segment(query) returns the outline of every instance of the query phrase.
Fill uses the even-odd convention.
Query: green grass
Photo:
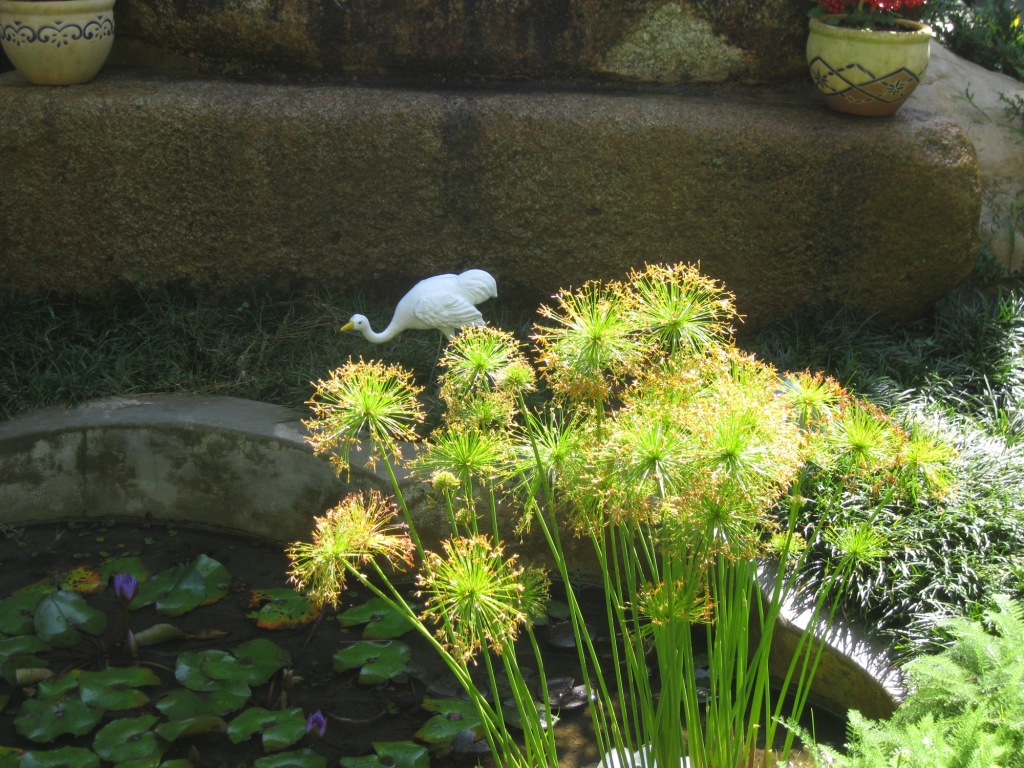
[[[234,396],[300,407],[312,393],[310,384],[352,356],[379,357],[408,366],[423,380],[429,377],[442,338],[435,332],[407,332],[391,343],[375,347],[357,335],[338,331],[353,312],[365,313],[377,325],[387,324],[392,303],[381,302],[382,311],[362,296],[334,296],[327,294],[282,301],[256,295],[234,306],[213,306],[177,289],[127,294],[114,303],[93,303],[77,298],[11,295],[0,296],[0,418],[10,418],[29,409],[52,405],[69,405],[95,398],[136,393],[174,392]]]

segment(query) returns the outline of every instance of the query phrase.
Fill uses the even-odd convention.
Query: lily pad
[[[34,614],[34,627],[36,635],[45,642],[58,646],[69,646],[75,644],[81,640],[80,630],[93,635],[100,635],[107,627],[107,615],[89,606],[80,594],[63,590],[59,590],[46,595],[39,601]]]
[[[159,718],[149,715],[140,717],[115,720],[103,727],[96,735],[93,745],[95,751],[102,759],[114,762],[122,762],[128,760],[139,760],[161,756],[170,744],[151,729]]]
[[[49,742],[64,734],[80,736],[89,732],[99,723],[103,716],[103,709],[86,705],[74,695],[63,699],[36,698],[24,700],[14,723],[18,733],[34,742],[41,743]]]
[[[84,703],[107,710],[121,710],[143,706],[150,700],[138,687],[159,685],[160,681],[157,675],[150,669],[145,667],[117,668],[112,667],[100,672],[82,672],[79,678],[80,698]]]
[[[0,673],[8,682],[16,683],[16,669],[31,667],[42,667],[46,664],[34,654],[49,650],[49,646],[34,635],[20,635],[0,640]]]
[[[372,745],[376,754],[367,756],[342,758],[340,762],[341,768],[429,768],[430,762],[429,751],[425,746],[409,741],[399,742],[377,742]]]
[[[170,616],[179,616],[199,606],[216,602],[226,595],[230,582],[230,575],[220,562],[201,554],[191,563],[170,568],[155,575],[141,585],[132,605],[133,609],[154,603],[159,613]]]
[[[28,591],[20,592],[0,601],[0,624],[7,635],[23,635],[32,633],[34,629],[34,614],[38,604],[46,592],[51,592],[55,591],[52,587],[45,591]]]
[[[260,732],[263,748],[268,753],[281,751],[302,739],[306,732],[306,720],[301,708],[272,711],[257,707],[246,710],[233,719],[228,728],[228,736],[233,743],[239,743]]]
[[[373,597],[365,603],[350,608],[337,617],[338,622],[344,627],[355,626],[365,623],[362,638],[368,640],[383,640],[396,638],[410,631],[412,627],[408,619],[389,605],[379,597]]]
[[[72,747],[64,747],[59,749],[44,751],[27,751],[21,758],[18,768],[98,768],[101,759],[93,752],[84,748]]]
[[[225,733],[228,727],[226,721],[222,717],[207,715],[172,720],[160,724],[154,730],[159,737],[169,742],[182,738],[213,733]]]
[[[233,653],[238,660],[248,671],[247,682],[251,685],[258,685],[266,682],[280,669],[291,663],[290,655],[278,645],[264,638],[258,638],[235,647]]]
[[[426,698],[422,704],[422,708],[438,713],[429,719],[415,735],[415,737],[430,744],[443,744],[451,742],[460,732],[468,730],[474,732],[478,738],[482,737],[482,720],[473,702],[457,699],[436,699]]]
[[[164,696],[156,702],[157,709],[171,720],[202,716],[223,716],[243,707],[250,697],[251,693],[249,686],[245,682],[228,680],[223,682],[218,689],[205,692],[200,692],[184,689],[175,690]]]
[[[307,624],[317,618],[322,612],[314,608],[306,596],[291,589],[279,588],[263,590],[252,590],[250,598],[250,605],[259,609],[248,614],[249,618],[256,620],[257,626],[267,629],[282,629],[298,627]]]
[[[326,768],[327,760],[325,756],[308,749],[303,749],[263,757],[254,761],[253,768]]]
[[[337,672],[359,667],[359,683],[367,685],[375,685],[395,678],[404,673],[411,657],[411,650],[407,644],[396,640],[384,642],[359,641],[335,653],[333,657],[333,666]]]

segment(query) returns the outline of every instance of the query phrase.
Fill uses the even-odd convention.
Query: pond
[[[338,609],[316,613],[286,584],[287,558],[279,545],[207,530],[171,526],[141,519],[128,522],[95,519],[6,529],[0,545],[0,623],[11,635],[0,641],[1,746],[32,751],[32,765],[105,765],[131,758],[152,766],[292,766],[343,765],[472,766],[491,762],[485,746],[470,736],[472,722],[456,682],[419,636],[370,603],[370,595],[352,589]],[[561,706],[556,733],[562,764],[568,768],[595,764],[600,758],[592,742],[585,695],[581,696],[576,653],[560,634],[558,591],[541,629],[547,678]],[[116,573],[137,573],[141,582],[127,615],[128,628],[142,640],[134,656],[125,641],[123,605],[111,583]],[[843,721],[819,710],[805,719],[824,743],[842,744]],[[307,718],[320,711],[327,725],[321,737],[307,731]],[[69,620],[56,629],[42,617],[47,604]],[[582,593],[594,601],[595,616],[601,616],[600,595],[593,589]],[[0,755],[0,766],[20,765],[15,752]],[[97,677],[104,670],[129,670],[133,676]],[[59,593],[80,596],[66,602],[53,600]],[[97,690],[105,688],[117,693],[115,702]],[[19,674],[31,683],[17,685]],[[608,637],[597,637],[607,650]]]

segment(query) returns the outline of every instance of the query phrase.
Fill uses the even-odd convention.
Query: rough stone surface
[[[811,91],[789,98],[738,87],[643,95],[560,92],[441,91],[179,80],[108,71],[86,88],[31,88],[15,72],[0,76],[0,150],[4,179],[0,221],[0,283],[30,290],[44,287],[102,297],[123,284],[186,283],[202,294],[230,299],[256,288],[281,291],[320,285],[400,291],[426,275],[472,267],[489,269],[498,279],[499,298],[535,307],[555,291],[592,278],[619,277],[643,262],[694,261],[733,290],[751,331],[810,302],[832,299],[893,318],[917,316],[957,284],[974,264],[980,196],[978,168],[972,145],[952,122],[907,107],[890,120],[856,120],[828,111]]]
[[[582,79],[594,81],[682,82],[731,80],[764,82],[804,76],[803,49],[806,33],[806,7],[788,0],[492,0],[485,2],[438,2],[431,0],[251,0],[134,0],[117,5],[118,42],[122,57],[151,66],[170,66],[169,54],[187,57],[188,66],[232,71],[393,77],[439,80]]]
[[[1024,83],[1002,74],[990,71],[962,58],[933,42],[931,63],[922,84],[912,97],[914,107],[944,115],[960,127],[976,148],[982,181],[981,245],[999,265],[1015,275],[1024,272],[1024,132],[1024,117],[1020,114],[1024,105]]]

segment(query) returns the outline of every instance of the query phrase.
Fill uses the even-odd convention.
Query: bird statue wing
[[[424,297],[417,302],[414,311],[415,316],[430,327],[445,329],[452,329],[446,332],[446,336],[463,327],[483,324],[483,316],[472,303],[461,297],[451,294],[435,294]]]

